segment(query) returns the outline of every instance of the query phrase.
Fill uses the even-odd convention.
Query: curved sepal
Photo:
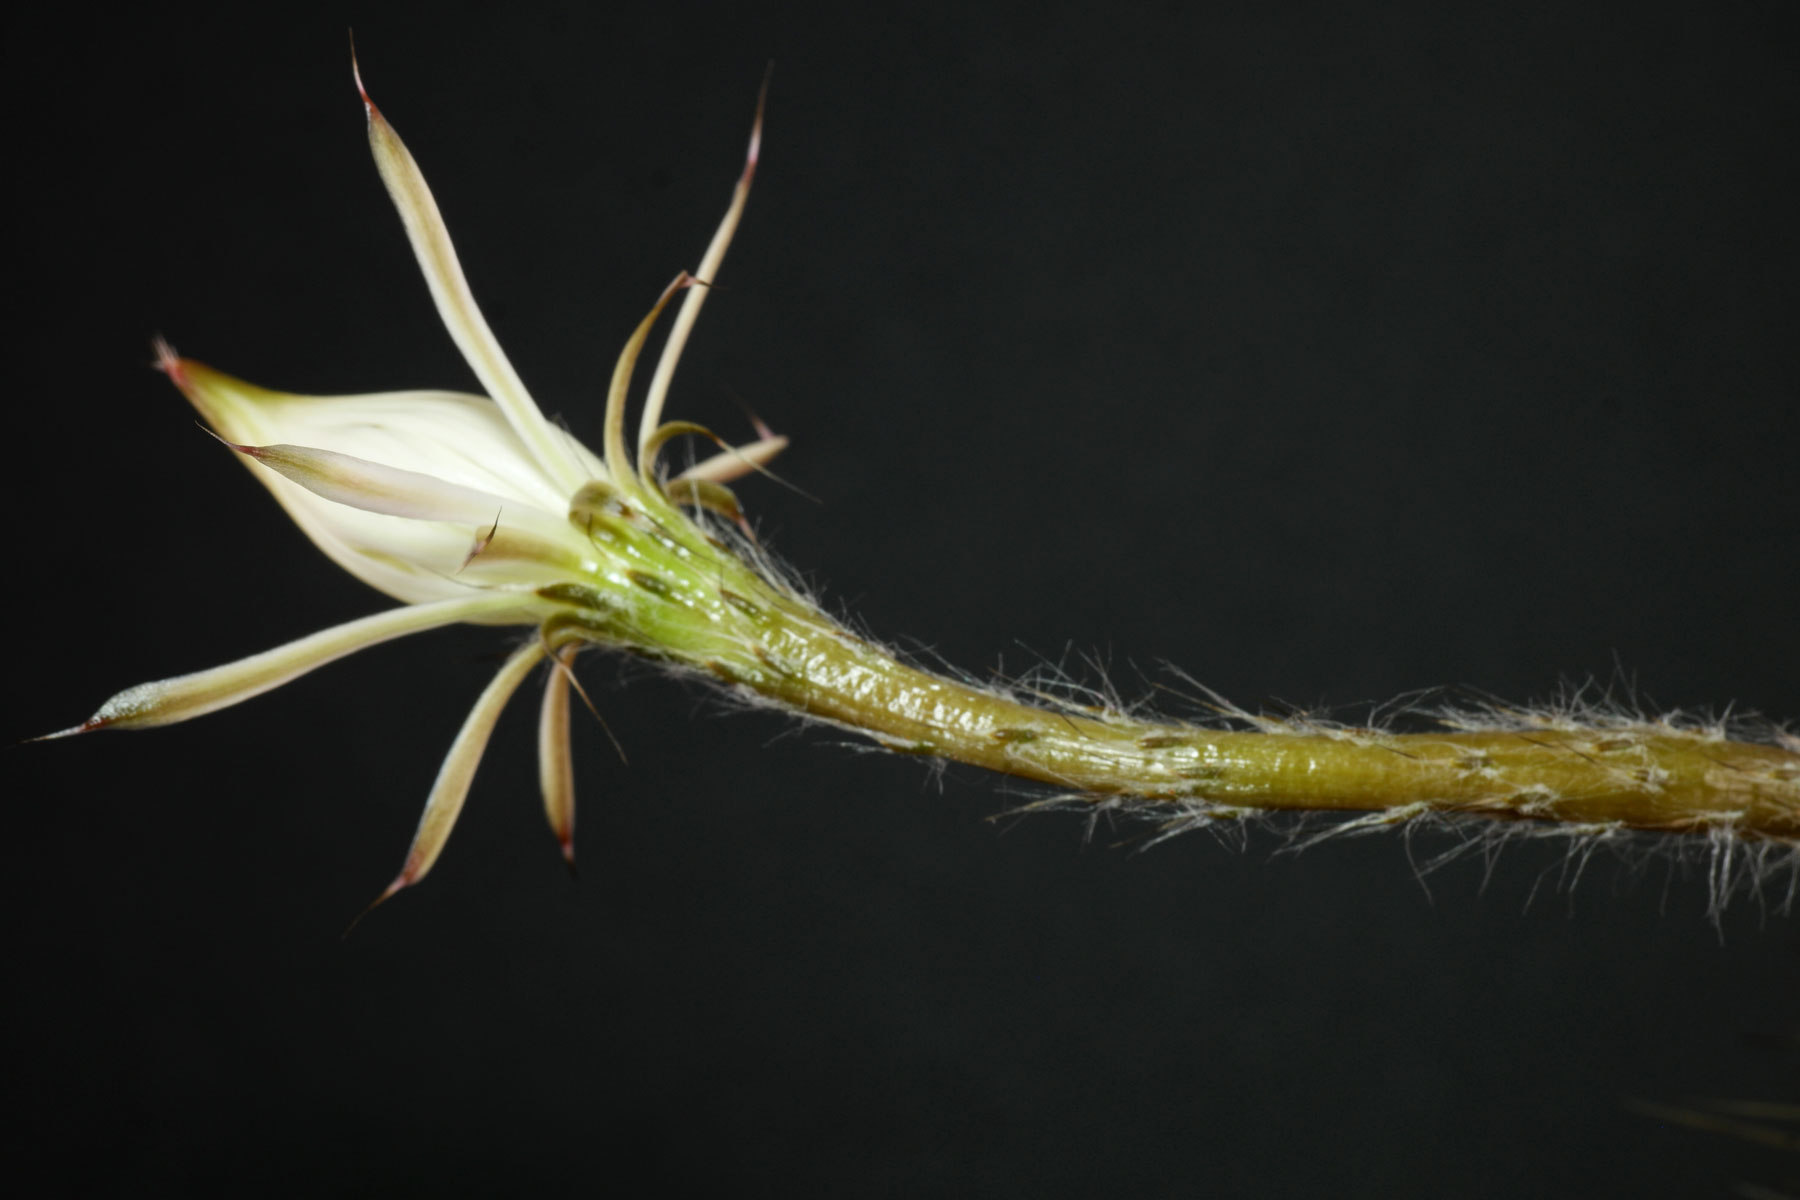
[[[483,593],[435,603],[404,606],[330,628],[270,650],[204,671],[134,686],[110,698],[84,723],[38,740],[68,736],[104,728],[144,728],[176,723],[229,707],[275,688],[332,661],[387,640],[459,622],[510,622],[528,618],[532,608],[529,597],[507,593]]]
[[[376,905],[425,878],[439,857],[456,823],[498,718],[521,683],[545,654],[541,642],[533,641],[518,647],[488,684],[469,713],[441,767],[400,873],[376,900]]]

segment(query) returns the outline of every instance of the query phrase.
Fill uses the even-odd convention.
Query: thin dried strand
[[[640,423],[639,440],[641,461],[644,447],[657,428],[677,364],[707,295],[708,286],[690,290],[674,321],[651,381]],[[759,159],[767,85],[766,77],[758,98],[744,166],[733,192],[731,202],[702,259],[696,275],[705,285],[713,283],[741,218]]]
[[[518,647],[482,692],[460,730],[441,767],[401,871],[377,900],[377,904],[425,877],[435,864],[455,825],[500,713],[529,672],[545,656],[541,642],[534,640]]]
[[[538,744],[541,791],[547,820],[569,866],[574,867],[575,796],[570,736],[570,667],[580,647],[570,646],[563,649],[554,660],[556,668],[546,682],[540,714]]]
[[[367,112],[369,141],[378,170],[401,218],[441,319],[466,361],[535,460],[566,491],[573,491],[588,475],[563,436],[548,423],[498,343],[474,299],[436,202],[417,164],[398,135],[366,93],[353,59],[353,72]]]
[[[529,620],[528,598],[511,593],[484,592],[447,600],[396,608],[323,630],[288,644],[208,670],[135,686],[112,697],[85,723],[47,736],[42,741],[106,728],[147,728],[184,721],[228,707],[273,689],[341,657],[394,638],[472,619],[492,620],[512,610]]]

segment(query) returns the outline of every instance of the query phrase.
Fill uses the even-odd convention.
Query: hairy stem
[[[1172,818],[1196,805],[1227,810],[1318,810],[1416,815],[1427,810],[1593,827],[1688,832],[1724,830],[1752,839],[1800,840],[1800,753],[1786,746],[1731,740],[1717,727],[1599,714],[1477,714],[1441,732],[1403,733],[1227,712],[1253,729],[1225,729],[1135,717],[1115,706],[1089,706],[946,678],[909,665],[823,616],[811,602],[702,532],[655,494],[638,498],[647,507],[590,513],[590,534],[617,565],[597,590],[558,593],[578,611],[545,624],[546,637],[618,645],[706,672],[746,693],[862,734],[895,751],[940,757],[1047,784],[1095,803],[1122,796],[1169,805]]]
[[[787,705],[870,735],[891,748],[951,759],[1099,798],[1124,794],[1155,801],[1196,800],[1229,807],[1361,811],[1430,809],[1652,830],[1696,830],[1723,825],[1749,836],[1800,838],[1800,755],[1775,746],[1729,741],[1666,725],[1611,729],[1478,730],[1401,734],[1364,729],[1281,727],[1252,731],[1223,730],[1142,720],[1117,712],[1072,712],[929,674],[834,631],[781,627],[759,648],[766,670],[746,683]]]

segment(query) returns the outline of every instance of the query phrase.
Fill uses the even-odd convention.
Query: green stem
[[[1117,712],[1075,713],[926,673],[839,632],[781,624],[759,649],[767,670],[744,682],[785,705],[865,733],[892,748],[951,759],[1093,797],[1128,795],[1151,801],[1193,801],[1234,808],[1356,811],[1433,810],[1653,830],[1695,830],[1726,825],[1750,837],[1800,838],[1800,755],[1774,746],[1724,740],[1663,725],[1599,729],[1583,728],[1396,734],[1367,729],[1272,727],[1272,731],[1234,731],[1142,720]]]
[[[1036,781],[1096,802],[1123,796],[1168,806],[1171,819],[1191,810],[1320,810],[1392,814],[1396,820],[1428,811],[1550,822],[1582,827],[1694,832],[1725,830],[1753,839],[1800,840],[1800,754],[1780,746],[1729,740],[1714,729],[1608,717],[1591,723],[1559,716],[1519,721],[1521,728],[1470,728],[1412,734],[1253,718],[1256,730],[1225,730],[1135,717],[1113,708],[1086,708],[976,685],[923,671],[846,631],[791,589],[780,586],[695,527],[679,509],[651,496],[647,510],[601,513],[591,532],[612,563],[595,589],[557,595],[577,610],[544,626],[551,640],[595,640],[698,669],[768,701],[862,734],[895,751],[940,757]]]

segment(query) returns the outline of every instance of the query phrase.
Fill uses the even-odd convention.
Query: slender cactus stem
[[[1254,729],[1227,729],[1137,717],[1116,706],[1093,706],[979,685],[923,671],[837,625],[793,589],[757,554],[706,536],[675,506],[654,492],[638,498],[642,508],[594,514],[588,530],[631,587],[559,590],[577,613],[545,623],[546,637],[619,646],[706,672],[752,696],[866,735],[891,750],[948,759],[1031,780],[1096,803],[1120,797],[1167,805],[1172,818],[1197,805],[1222,810],[1312,810],[1390,814],[1397,820],[1427,811],[1557,823],[1572,827],[1700,833],[1724,829],[1746,839],[1800,840],[1800,753],[1787,746],[1728,739],[1720,728],[1621,716],[1495,715],[1444,721],[1462,728],[1406,733],[1224,712]]]
[[[1270,810],[1413,811],[1420,804],[1440,811],[1663,831],[1694,831],[1726,825],[1743,836],[1800,839],[1800,756],[1781,747],[1726,740],[1666,724],[1614,729],[1478,730],[1397,734],[1368,729],[1221,730],[1137,719],[1119,712],[1080,713],[1040,705],[908,667],[874,648],[836,635],[785,629],[762,648],[769,670],[756,681],[757,690],[806,713],[863,731],[891,748],[933,755],[1101,798],[1117,795]]]

